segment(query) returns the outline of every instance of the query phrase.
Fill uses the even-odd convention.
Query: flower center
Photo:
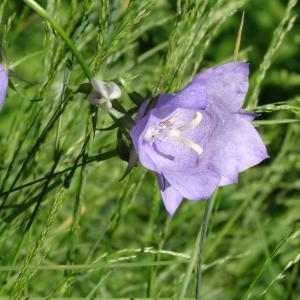
[[[195,112],[194,116],[191,121],[185,124],[175,127],[175,121],[177,121],[181,113],[177,112],[168,119],[162,122],[160,122],[158,126],[154,128],[149,128],[145,136],[145,140],[148,142],[152,142],[156,139],[163,141],[167,140],[168,138],[172,138],[185,145],[190,148],[200,156],[203,152],[202,147],[195,143],[191,140],[186,138],[181,135],[181,132],[185,131],[189,129],[192,129],[199,125],[203,118],[201,112]]]

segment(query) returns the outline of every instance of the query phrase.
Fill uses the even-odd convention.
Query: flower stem
[[[207,200],[204,215],[203,221],[200,229],[197,235],[190,261],[188,266],[182,286],[179,295],[178,300],[184,300],[192,275],[195,266],[197,261],[198,256],[198,266],[196,286],[196,295],[198,295],[196,299],[199,300],[200,294],[201,273],[202,269],[202,258],[204,249],[204,245],[208,226],[209,219],[211,214],[212,208],[216,198],[218,190],[217,190],[209,200]]]
[[[205,245],[208,227],[213,205],[217,196],[217,194],[218,190],[217,190],[212,197],[207,200],[205,208],[204,216],[201,228],[201,236],[199,245],[198,250],[197,274],[196,277],[196,300],[200,300],[201,298],[200,291],[201,293],[201,288],[202,268],[202,264]]]
[[[23,0],[23,2],[24,2],[29,6],[38,14],[44,19],[50,23],[52,27],[65,42],[76,59],[81,66],[88,79],[91,80],[93,76],[93,75],[80,52],[77,49],[72,41],[63,29],[59,24],[53,17],[48,14],[46,10],[33,0]]]

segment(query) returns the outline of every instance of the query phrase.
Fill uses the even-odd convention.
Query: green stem
[[[197,273],[196,292],[197,297],[200,295],[200,286],[202,267],[202,259],[205,241],[208,225],[209,220],[211,213],[213,205],[217,196],[217,190],[212,197],[207,201],[204,214],[204,217],[201,228],[198,233],[196,239],[191,257],[185,276],[179,296],[178,300],[185,300],[185,295],[187,291],[192,274],[197,261],[198,256],[198,269]],[[200,298],[195,298],[198,300]]]
[[[205,242],[207,234],[208,226],[213,206],[217,194],[217,190],[214,195],[214,196],[207,200],[207,202],[205,208],[204,217],[201,229],[201,237],[198,250],[198,260],[197,267],[196,288],[196,300],[200,300],[201,299],[200,290],[201,292],[202,263],[204,251]]]
[[[32,8],[38,14],[44,19],[50,23],[53,28],[58,34],[65,42],[76,59],[81,66],[88,79],[91,80],[93,76],[93,75],[80,52],[79,52],[75,46],[72,41],[59,24],[53,17],[48,14],[46,10],[33,0],[23,0],[26,4]]]
[[[125,116],[125,114],[118,111],[112,107],[111,108],[103,107],[104,109],[114,117],[118,119]]]

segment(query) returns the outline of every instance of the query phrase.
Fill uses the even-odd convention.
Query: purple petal
[[[156,171],[156,168],[157,169],[155,164],[151,158],[151,156],[148,156],[147,152],[147,148],[151,147],[149,145],[145,145],[143,140],[144,136],[143,131],[144,133],[147,129],[148,122],[150,115],[148,114],[147,116],[139,120],[130,132],[130,135],[132,139],[134,146],[135,149],[139,157],[140,163],[145,167],[151,170]]]
[[[200,200],[207,199],[211,196],[218,185],[220,181],[220,177],[215,171],[210,169],[207,167],[204,169],[194,169],[174,172],[170,171],[166,171],[162,174],[166,179],[182,196],[191,200]]]
[[[231,62],[207,70],[198,76],[205,84],[207,90],[208,98],[208,103],[215,105],[221,105],[225,109],[234,112],[238,111],[242,105],[246,94],[248,89],[249,64],[244,62]]]
[[[170,106],[162,109],[156,108],[152,109],[150,113],[140,119],[133,128],[130,133],[135,149],[139,157],[139,159],[142,165],[147,168],[154,171],[160,172],[159,163],[153,156],[155,154],[155,150],[151,144],[145,142],[145,137],[147,133],[149,128],[153,128],[158,126],[164,116],[168,116],[173,110]],[[144,107],[142,107],[141,113],[147,108],[147,102]],[[154,114],[157,112],[158,116]]]
[[[157,173],[157,178],[163,201],[166,209],[171,216],[173,215],[179,206],[183,199],[182,195],[174,188],[170,185],[168,181],[161,175]]]
[[[221,121],[205,150],[209,153],[209,159],[213,165],[217,167],[221,175],[225,177],[229,177],[234,176],[240,172],[260,163],[260,162],[269,157],[268,156],[266,148],[262,140],[250,121],[239,114],[227,114],[223,111]]]
[[[174,98],[174,94],[162,94],[160,95],[155,108],[158,108],[168,103]],[[144,117],[147,106],[148,107],[150,100],[151,99],[148,99],[144,101],[140,107],[138,112],[137,114],[136,121],[137,121]]]
[[[3,104],[6,94],[7,87],[8,85],[8,76],[6,71],[2,65],[0,63],[0,109],[2,108]]]
[[[163,99],[159,99],[158,104],[159,106],[166,105],[170,105],[174,108],[181,108],[197,110],[201,110],[205,108],[207,104],[207,98],[208,98],[205,84],[201,77],[197,76],[195,79],[182,90],[175,95],[170,101],[165,101],[165,105],[163,102]]]
[[[237,175],[231,175],[233,176],[228,176],[226,177],[222,176],[221,178],[221,182],[220,180],[219,186],[224,186],[236,183],[238,182],[238,178]]]
[[[138,153],[139,159],[142,165],[147,168],[154,171],[158,171],[156,165],[151,157],[146,153],[151,151],[150,147],[144,143],[143,139],[146,131],[149,126],[149,119],[151,116],[152,110],[144,116],[147,106],[149,105],[150,99],[146,99],[142,104],[137,114],[136,120],[136,124],[133,128],[130,133],[136,152]],[[161,94],[156,107],[154,110],[158,110],[156,109],[161,106],[158,104],[160,103],[164,104],[173,98],[173,94]]]

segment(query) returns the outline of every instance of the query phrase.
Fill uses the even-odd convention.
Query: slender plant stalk
[[[38,14],[44,19],[50,23],[52,27],[64,41],[69,48],[70,50],[81,66],[88,79],[91,80],[93,76],[93,75],[80,52],[78,50],[75,46],[72,41],[60,25],[53,17],[48,14],[46,10],[33,0],[23,0],[26,4],[32,8]]]
[[[237,61],[238,60],[238,56],[241,42],[242,36],[243,27],[244,23],[244,11],[242,14],[239,30],[237,36],[237,38],[234,51],[234,61]]]
[[[204,216],[201,228],[201,236],[199,245],[198,250],[198,261],[197,266],[196,287],[196,300],[200,300],[201,298],[201,288],[202,268],[202,264],[205,246],[205,244],[207,233],[210,218],[214,202],[217,195],[217,190],[214,195],[209,199],[207,200],[205,208]]]
[[[38,271],[42,270],[53,271],[80,270],[89,270],[110,269],[114,269],[118,270],[120,268],[124,269],[137,268],[147,268],[155,266],[165,266],[185,264],[188,262],[184,259],[180,259],[176,260],[172,259],[170,260],[166,260],[157,262],[151,261],[144,261],[146,262],[140,261],[122,262],[110,263],[112,262],[104,263],[96,263],[82,264],[70,265],[66,264],[54,265],[39,265],[37,266],[32,264],[28,265],[27,269],[31,271],[31,270]],[[0,266],[0,271],[3,272],[19,271],[22,270],[22,266],[16,265],[11,266]],[[12,300],[17,300],[13,298]]]
[[[217,190],[212,197],[207,201],[205,209],[204,218],[196,239],[191,257],[190,262],[187,269],[182,287],[178,299],[183,300],[185,296],[191,277],[193,271],[196,264],[197,258],[198,256],[198,262],[197,283],[197,287],[196,294],[200,292],[200,286],[202,263],[202,259],[201,257],[203,254],[205,240],[210,216],[213,205],[217,196]]]

